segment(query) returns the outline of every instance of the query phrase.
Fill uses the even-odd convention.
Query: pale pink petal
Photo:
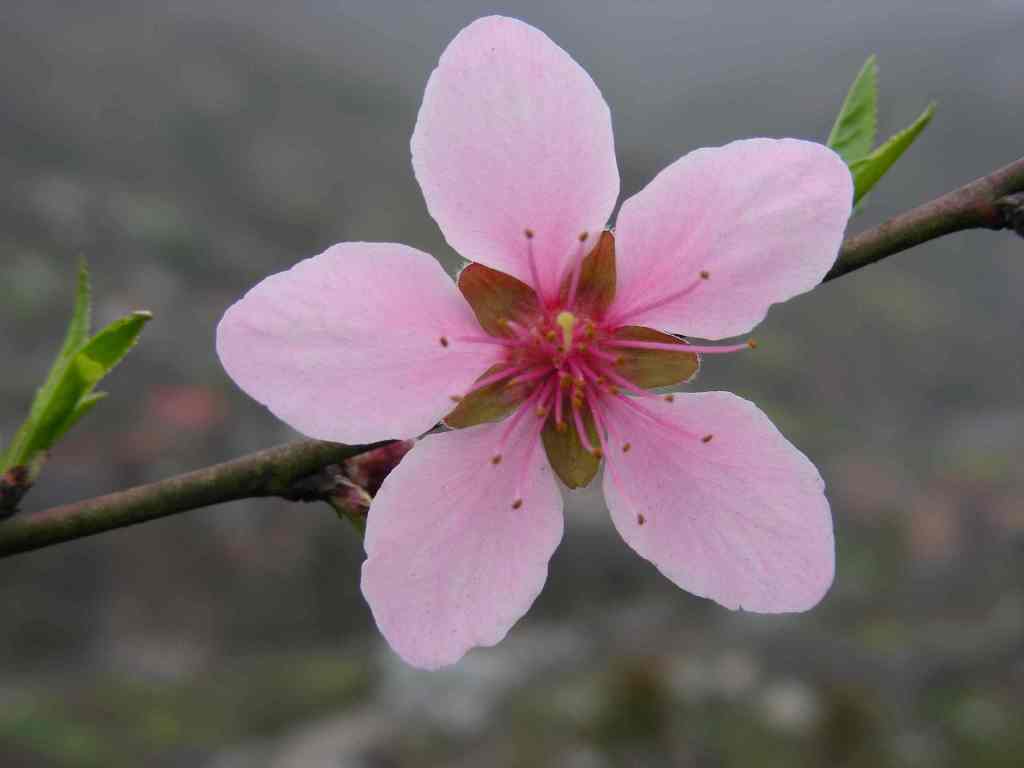
[[[424,437],[387,478],[370,508],[365,543],[368,558],[362,570],[362,589],[380,629],[395,651],[410,664],[429,669],[454,663],[473,647],[495,645],[530,607],[546,580],[548,562],[563,534],[562,499],[534,429],[527,424],[504,450],[500,465],[491,463],[505,425],[498,423]],[[515,498],[522,497],[523,505],[513,508]]]
[[[535,231],[533,244],[545,296],[555,291],[564,260],[579,248],[578,236],[585,230],[595,236],[607,223],[620,189],[609,110],[594,81],[573,59],[542,32],[513,18],[487,17],[468,25],[449,45],[428,82],[412,139],[413,166],[428,208],[451,246],[467,259],[498,269],[533,285],[524,230]]]
[[[416,437],[432,427],[453,406],[451,396],[462,392],[499,357],[498,347],[459,341],[460,335],[483,335],[469,306],[434,258],[407,246],[383,243],[343,243],[260,282],[225,313],[217,331],[217,351],[226,370],[241,388],[298,431],[312,437],[347,443],[366,443],[384,439]]]
[[[851,210],[853,186],[849,170],[837,154],[822,145],[794,139],[751,139],[691,152],[663,170],[643,191],[625,201],[617,218],[616,243],[619,284],[611,317],[627,315],[630,323],[715,340],[748,332],[763,319],[771,304],[787,300],[818,285],[835,260]]]
[[[676,396],[674,402],[644,400],[656,420],[651,420],[620,404],[610,404],[606,418],[611,435],[603,489],[615,526],[629,545],[681,588],[734,609],[770,613],[806,610],[816,604],[828,590],[835,570],[832,522],[822,479],[812,463],[777,431],[768,418],[753,404],[724,391]],[[623,442],[631,443],[628,452],[622,450]]]

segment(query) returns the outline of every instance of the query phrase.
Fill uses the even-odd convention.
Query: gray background
[[[1021,349],[1024,242],[1004,234],[966,233],[897,256],[773,310],[758,333],[759,352],[708,360],[696,387],[730,389],[755,400],[819,466],[827,481],[837,528],[839,574],[827,601],[806,616],[768,618],[730,613],[675,589],[617,539],[596,488],[569,495],[567,533],[540,601],[504,643],[438,675],[408,670],[387,651],[358,592],[360,541],[328,508],[261,501],[207,510],[0,562],[0,763],[8,766],[158,766],[631,765],[1012,765],[1024,747],[1024,591],[1023,366]],[[1024,2],[975,2],[522,2],[135,2],[6,2],[0,50],[0,436],[13,433],[55,352],[69,311],[75,260],[84,255],[92,266],[100,322],[139,307],[156,313],[139,347],[104,385],[112,394],[58,449],[24,511],[155,479],[290,439],[291,432],[235,389],[216,362],[212,334],[222,311],[256,281],[340,240],[390,240],[429,250],[453,270],[458,261],[427,214],[409,164],[408,143],[425,80],[448,40],[471,19],[498,10],[544,29],[591,73],[612,108],[624,196],[638,191],[658,170],[692,148],[755,135],[825,138],[848,83],[871,51],[880,55],[882,134],[904,127],[934,98],[940,109],[930,129],[872,195],[855,231],[1019,157],[1023,84],[1019,74]]]

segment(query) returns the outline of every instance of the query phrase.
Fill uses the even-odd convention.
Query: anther
[[[565,433],[567,430],[567,423],[564,421],[557,421],[555,427],[557,432],[561,433]]]
[[[646,520],[646,519],[643,514],[638,514],[637,517],[637,524],[641,526],[645,524]]]
[[[631,443],[627,442],[622,445],[622,451],[623,453],[627,453],[630,451],[631,447]]]
[[[603,450],[599,447],[595,447],[592,452],[594,457],[599,459],[603,458]]]
[[[462,401],[460,400],[464,399],[459,395],[451,395],[450,398],[452,401],[457,403]]]
[[[517,510],[521,508],[523,505],[523,501],[521,498],[517,498],[512,504],[512,508]]]
[[[449,345],[449,341],[447,337],[445,336],[441,336],[439,340],[441,346],[447,348]]]
[[[701,442],[705,444],[706,444],[711,442],[713,438],[713,434],[707,434],[701,438]]]
[[[670,403],[674,402],[675,399],[673,394],[668,394],[663,397],[665,401]]]
[[[588,239],[589,235],[588,231],[583,231],[579,236],[579,240],[580,242],[584,242]]]
[[[706,270],[701,270],[699,274],[700,278],[704,280],[708,280],[710,277],[710,272]]]
[[[751,349],[755,349],[758,347],[758,343],[755,339],[751,339],[747,341],[747,346]]]
[[[502,459],[502,455],[500,454],[496,454],[491,458],[491,462],[493,465],[497,465],[501,463]]]
[[[527,239],[531,239],[533,238],[535,234],[533,230],[529,228],[524,229],[524,234]]]
[[[548,411],[546,407],[540,406],[535,409],[536,417],[540,418],[544,418],[548,415]]]
[[[544,335],[547,340],[552,343],[557,340],[557,333],[553,330],[548,330]]]

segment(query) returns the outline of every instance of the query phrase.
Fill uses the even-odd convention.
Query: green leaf
[[[144,311],[136,311],[111,323],[91,338],[87,344],[82,347],[75,357],[76,364],[82,369],[83,374],[90,382],[90,389],[118,363],[137,342],[138,337],[146,323],[152,318],[152,313]]]
[[[47,452],[64,434],[99,402],[106,394],[92,391],[97,383],[110,372],[135,344],[142,329],[151,317],[149,312],[134,312],[113,322],[89,339],[90,295],[88,273],[83,263],[79,271],[74,311],[63,345],[45,381],[36,393],[28,417],[19,429],[0,463],[0,470],[15,466],[28,466],[34,478],[38,473]]]
[[[91,317],[91,294],[89,274],[86,263],[81,261],[79,268],[75,303],[72,316],[57,362],[70,358],[86,340],[89,336]]]
[[[870,152],[875,140],[877,128],[877,85],[878,69],[875,55],[870,55],[864,64],[849,90],[827,140],[827,145],[836,151],[848,165],[867,156]]]
[[[29,418],[22,424],[8,448],[0,457],[0,470],[26,463],[28,443],[32,442],[32,425],[42,416],[43,406],[52,396],[53,390],[59,382],[70,359],[87,340],[90,328],[91,306],[91,295],[90,280],[87,265],[83,260],[79,267],[73,312],[62,346],[32,404]]]
[[[868,155],[850,164],[850,169],[854,179],[855,189],[855,203],[862,199],[912,144],[932,119],[937,105],[933,101],[912,125],[894,135]]]

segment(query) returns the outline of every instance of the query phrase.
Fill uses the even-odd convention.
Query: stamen
[[[582,445],[586,451],[593,454],[595,451],[594,447],[590,440],[581,414],[581,410],[575,397],[572,402],[572,408],[574,421],[579,439]]]
[[[460,397],[464,397],[487,387],[495,383],[526,370],[528,366],[521,365],[510,367],[485,377],[478,381],[465,393]],[[457,396],[452,396],[453,400]]]
[[[513,386],[530,382],[550,374],[552,369],[548,363],[543,365],[533,368],[509,381],[506,386]]]
[[[627,442],[625,442],[622,446],[622,452],[625,453],[629,452],[631,448],[631,443]]]
[[[496,465],[501,462],[505,445],[519,423],[528,411],[532,410],[546,389],[550,389],[550,384],[538,388],[525,400],[519,406],[505,422],[505,427],[499,439],[497,448],[491,459],[491,463]]]
[[[512,508],[519,509],[523,504],[523,489],[526,484],[526,478],[534,452],[540,442],[540,434],[545,423],[543,419],[538,419],[525,437],[527,444],[526,452],[523,458],[519,475],[517,479]],[[538,400],[545,408],[548,397],[554,391],[553,380],[542,388],[543,393]]]
[[[572,307],[575,303],[582,268],[582,264],[586,255],[584,245],[588,237],[588,232],[582,232],[579,238],[579,244],[578,251],[572,263],[572,273],[567,300],[567,306]]]
[[[729,353],[756,348],[757,342],[747,342],[741,344],[718,346],[667,343],[646,341],[619,339],[610,339],[606,343],[609,347],[624,348],[662,350],[673,352],[706,354]]]
[[[593,454],[598,458],[603,458],[605,451],[605,445],[607,437],[607,431],[603,416],[600,410],[597,406],[597,391],[588,386],[585,390],[586,401],[592,416],[594,418],[599,445]]]
[[[663,297],[635,307],[618,316],[614,321],[614,325],[620,325],[624,324],[625,320],[661,307],[670,302],[683,298],[691,293],[699,287],[702,282],[710,278],[710,273],[706,270],[701,270],[698,275],[697,279],[688,285],[681,289]]]
[[[449,341],[446,336],[441,336],[439,340],[441,346],[447,348],[449,345]]]
[[[588,354],[604,362],[612,364],[616,364],[621,360],[620,356],[609,353],[597,348],[589,348],[587,351]]]
[[[560,383],[556,388],[554,393],[555,401],[555,428],[559,431],[564,431],[566,427],[565,423],[563,420],[563,389]],[[564,377],[561,381],[565,381]]]
[[[529,265],[534,289],[543,306],[545,304],[543,287],[541,283],[533,245],[533,241],[535,234],[532,229],[527,228],[523,231],[527,241],[527,248]]]
[[[705,444],[710,443],[714,437],[713,434],[708,434],[701,438],[701,442]]]
[[[519,347],[521,343],[515,340],[486,336],[471,336],[461,336],[453,337],[453,341],[458,341],[472,343],[479,343],[496,345],[508,347]]]
[[[620,387],[640,397],[659,397],[656,393],[651,392],[636,385],[626,378],[614,371],[598,366],[599,376],[591,371],[591,374],[599,378],[603,377],[613,382],[618,386],[608,386],[608,391],[612,394],[617,394]]]
[[[567,354],[571,350],[576,322],[575,315],[567,311],[562,311],[556,317],[556,323],[562,328],[563,338],[563,349]]]
[[[632,398],[624,396],[615,401],[628,407],[651,422],[668,430],[691,439],[700,439],[700,436],[689,431],[671,422],[663,420],[658,414],[652,412]]]

